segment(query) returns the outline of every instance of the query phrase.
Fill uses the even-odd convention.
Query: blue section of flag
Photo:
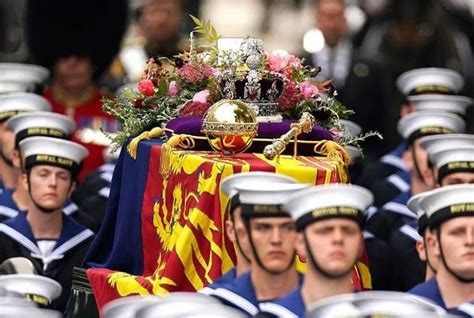
[[[128,154],[126,145],[123,146],[115,168],[105,216],[103,224],[91,246],[85,258],[85,266],[89,268],[106,268],[119,271],[123,271],[135,275],[141,275],[143,271],[143,249],[141,223],[141,215],[143,199],[147,180],[150,154],[152,145],[161,144],[160,140],[140,141],[137,156],[141,160],[135,160]]]

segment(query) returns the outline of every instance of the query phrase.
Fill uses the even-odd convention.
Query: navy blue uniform
[[[63,215],[63,228],[60,236],[56,241],[53,248],[45,254],[44,250],[41,249],[37,239],[33,235],[29,224],[26,218],[26,213],[21,213],[16,217],[6,221],[0,225],[0,263],[11,257],[24,257],[29,259],[33,264],[38,274],[51,278],[59,282],[63,288],[61,296],[51,304],[51,308],[62,311],[64,310],[69,296],[72,280],[72,270],[74,266],[81,266],[85,254],[93,238],[93,232],[81,225],[77,223],[70,217]]]
[[[233,307],[241,311],[250,316],[256,315],[259,311],[259,305],[260,303],[257,298],[251,279],[251,271],[238,277],[229,283],[223,285],[213,291],[210,295],[218,299],[226,305]],[[303,276],[299,274],[299,284],[301,284]],[[275,299],[269,299],[264,302],[273,301]]]
[[[259,314],[259,316],[264,317],[282,317],[291,318],[304,317],[305,307],[303,299],[301,293],[301,287],[298,287],[292,291],[282,298],[274,302],[262,302],[259,307],[263,314]]]
[[[0,222],[16,217],[20,211],[16,203],[13,199],[12,195],[14,191],[13,189],[4,189],[4,190],[0,195]]]
[[[381,157],[378,161],[370,163],[365,165],[364,169],[358,179],[357,184],[365,187],[371,190],[375,190],[373,186],[376,182],[381,181],[385,179],[391,175],[396,173],[400,171],[408,171],[408,169],[404,162],[402,158],[403,154],[407,148],[407,144],[404,140],[404,142],[400,143],[396,148],[389,153]]]
[[[87,216],[93,219],[99,229],[103,221],[105,214],[107,203],[109,197],[111,185],[115,164],[104,164],[96,171],[88,175],[84,181],[76,190],[72,195],[73,200]]]
[[[14,191],[13,189],[5,189],[0,195],[0,222],[16,217],[20,212],[26,212],[19,209],[17,205],[12,196]],[[98,226],[96,222],[89,216],[82,212],[80,208],[73,202],[68,198],[64,205],[63,212],[65,214],[72,217],[75,221],[94,231],[98,231]]]
[[[421,283],[425,280],[426,272],[426,263],[420,259],[416,246],[417,241],[424,239],[419,234],[417,230],[417,221],[413,219],[413,221],[403,225],[396,231],[392,232],[388,243],[392,251],[391,256],[393,264],[394,272],[392,276],[394,284],[394,289],[398,291],[406,291]]]
[[[446,306],[443,299],[439,289],[438,284],[436,280],[436,277],[434,277],[429,280],[416,286],[410,290],[409,289],[408,293],[424,297],[431,300],[432,301],[441,307],[445,309],[446,309]]]
[[[393,231],[397,230],[403,225],[417,220],[417,215],[409,210],[406,205],[411,196],[411,192],[402,192],[391,201],[385,204],[368,218],[366,225],[366,230],[378,237],[388,242]]]
[[[470,317],[468,318],[474,317],[474,299],[472,302],[461,305],[453,309],[449,309],[448,312],[452,314],[454,314],[460,317]]]
[[[233,267],[227,272],[218,279],[208,286],[198,291],[201,293],[206,294],[211,294],[213,290],[223,286],[223,285],[231,283],[237,277],[236,275],[236,271],[235,267]]]

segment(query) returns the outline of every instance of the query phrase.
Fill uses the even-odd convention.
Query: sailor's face
[[[418,166],[421,179],[425,184],[428,188],[433,188],[435,184],[434,179],[433,173],[429,166],[428,161],[428,155],[426,150],[422,147],[420,143],[420,139],[416,139],[412,145],[413,149],[414,156],[413,160],[415,161]],[[412,173],[418,173],[413,165]]]
[[[71,190],[72,181],[71,174],[68,170],[54,166],[44,165],[38,165],[31,168],[29,187],[30,193],[35,202],[48,209],[61,209],[69,195]]]
[[[9,130],[5,130],[1,137],[1,150],[3,154],[3,155],[8,161],[12,161],[12,154],[14,150],[15,140],[15,133]]]
[[[443,253],[448,267],[458,275],[466,279],[474,279],[474,216],[466,216],[464,217],[457,217],[449,220],[441,224],[438,248],[438,255],[440,252],[440,246]]]
[[[425,244],[427,255],[429,259],[430,264],[433,268],[433,269],[437,271],[438,269],[440,260],[438,256],[437,256],[433,247],[428,244]],[[428,241],[428,237],[430,237],[434,239],[436,233],[432,233],[434,232],[428,228],[425,231],[424,235],[425,239],[424,241],[426,242]]]
[[[266,217],[264,218],[255,218],[250,221],[250,228],[252,232],[252,239],[261,262],[269,271],[280,272],[287,270],[295,257],[295,246],[296,234],[295,225],[290,217]]]
[[[331,275],[336,276],[350,273],[359,256],[362,246],[363,239],[361,230],[358,224],[352,220],[342,219],[327,219],[309,224],[305,229],[308,245],[304,251],[306,253],[310,250],[316,263],[322,270]],[[306,255],[307,260],[309,255]]]
[[[441,186],[451,185],[456,184],[474,184],[474,173],[472,172],[455,172],[457,173],[452,173],[444,177],[441,181]]]

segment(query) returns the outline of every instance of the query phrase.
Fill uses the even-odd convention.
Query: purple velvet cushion
[[[202,122],[202,116],[193,116],[189,117],[177,118],[170,120],[165,127],[172,130],[177,134],[188,134],[198,136],[206,136],[201,132]],[[277,138],[289,131],[290,125],[297,121],[293,120],[284,120],[279,123],[259,123],[257,138],[263,138],[272,139]],[[332,135],[327,130],[316,124],[311,132],[307,134],[301,134],[297,139],[306,140],[312,140],[316,141],[321,140],[333,140]],[[262,152],[264,147],[271,142],[262,142],[254,141],[248,152]],[[301,144],[299,147],[299,154],[304,155],[313,155],[312,145],[305,145]],[[209,150],[211,149],[207,141],[200,141],[196,141],[196,150]],[[292,146],[288,145],[285,153],[292,154]]]

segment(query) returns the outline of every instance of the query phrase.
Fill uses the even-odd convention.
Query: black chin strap
[[[432,272],[436,274],[437,272],[437,270],[435,270],[431,263],[429,258],[427,249],[428,245],[427,245],[425,237],[423,235],[423,242],[425,246],[425,254],[426,262],[428,266],[431,270]]]
[[[289,270],[293,265],[295,261],[296,257],[296,251],[294,251],[290,261],[287,267],[284,269],[280,271],[276,271],[268,269],[261,261],[257,251],[253,242],[252,232],[250,228],[250,220],[246,218],[243,218],[243,222],[248,233],[249,243],[252,249],[252,252],[255,259],[258,265],[263,269],[269,273],[274,275],[281,274]]]
[[[235,225],[235,220],[232,211],[229,211],[231,219],[232,225],[233,231],[234,229],[235,242],[240,253],[249,264],[251,263],[251,261],[247,255],[244,252],[241,246],[240,242]]]
[[[417,174],[421,180],[425,185],[429,185],[428,184],[425,179],[422,173],[417,160],[416,158],[415,151],[415,147],[416,146],[412,145],[411,150],[411,152],[415,169],[415,170]]]
[[[12,160],[8,159],[4,153],[3,150],[0,150],[0,156],[2,159],[8,166],[13,167],[13,164]]]
[[[344,272],[339,274],[332,274],[325,270],[319,265],[310,248],[307,237],[306,233],[303,229],[303,233],[304,241],[308,255],[309,263],[315,269],[320,273],[327,278],[332,279],[337,279],[342,278],[346,276],[352,272],[353,268],[353,266],[351,266],[351,268]],[[354,265],[356,261],[355,260],[353,265]]]
[[[474,281],[474,277],[472,278],[466,278],[462,277],[449,267],[445,258],[441,242],[440,235],[440,229],[438,229],[437,234],[437,240],[438,240],[441,257],[441,259],[444,265],[450,274],[451,274],[458,280],[463,283],[473,283]]]

